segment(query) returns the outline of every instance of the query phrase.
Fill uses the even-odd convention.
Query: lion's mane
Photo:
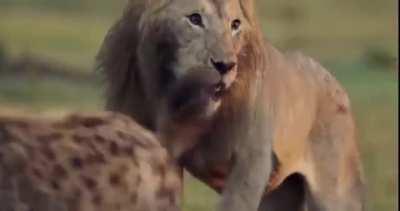
[[[130,1],[128,4],[122,16],[110,30],[105,39],[97,58],[98,69],[103,73],[106,83],[107,109],[124,113],[130,115],[143,125],[154,130],[154,116],[156,112],[149,105],[155,96],[146,96],[146,89],[143,85],[142,81],[147,79],[140,78],[138,61],[141,54],[137,50],[140,40],[140,32],[139,27],[141,19],[149,17],[145,15],[146,9],[152,7],[153,2],[160,4],[160,1]],[[266,69],[266,60],[263,37],[260,26],[254,13],[254,6],[252,0],[240,0],[242,12],[250,25],[250,29],[245,31],[243,35],[243,45],[238,57],[238,75],[237,80],[223,104],[225,108],[221,113],[229,113],[235,109],[234,107],[245,101],[251,86],[257,78],[257,81]],[[167,5],[170,1],[163,1]]]

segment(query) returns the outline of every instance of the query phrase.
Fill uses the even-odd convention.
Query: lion
[[[300,53],[283,54],[264,38],[254,8],[254,0],[130,0],[122,16],[110,30],[98,55],[98,67],[104,74],[107,85],[107,109],[124,113],[138,120],[142,125],[151,130],[157,130],[157,120],[164,100],[191,68],[197,66],[205,66],[219,74],[214,91],[215,96],[221,98],[221,105],[209,124],[197,133],[198,144],[182,158],[181,162],[190,173],[221,194],[222,198],[218,205],[219,210],[239,211],[266,210],[331,210],[352,211],[363,210],[364,180],[350,102],[346,92],[330,73],[315,60]],[[176,131],[185,132],[185,127]]]

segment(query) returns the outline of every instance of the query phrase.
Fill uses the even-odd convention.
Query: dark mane
[[[124,12],[122,16],[110,30],[105,39],[97,58],[97,64],[98,68],[102,73],[106,82],[106,86],[107,110],[118,111],[129,115],[133,117],[141,124],[146,126],[147,128],[154,129],[154,113],[149,102],[149,96],[145,96],[145,89],[142,85],[139,70],[137,54],[137,50],[140,40],[139,21],[142,15],[146,10],[146,1],[141,2],[130,2]],[[250,81],[254,81],[257,77],[258,73],[264,71],[265,67],[264,42],[262,33],[256,17],[255,17],[252,0],[241,0],[240,3],[243,12],[251,27],[248,31],[244,32],[244,46],[239,54],[237,86],[232,91],[232,96],[227,98],[227,100],[238,100],[249,94],[245,91],[249,89]]]

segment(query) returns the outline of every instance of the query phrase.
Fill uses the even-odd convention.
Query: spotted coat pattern
[[[140,126],[129,118],[115,113],[102,113],[91,115],[75,114],[61,120],[45,120],[21,118],[12,118],[0,117],[0,211],[127,211],[172,211],[179,210],[181,194],[181,170],[169,156],[167,152],[153,134]]]

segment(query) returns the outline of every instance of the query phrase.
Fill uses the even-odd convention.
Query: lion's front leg
[[[272,167],[272,137],[274,137],[273,126],[271,115],[267,108],[261,100],[256,99],[241,115],[240,121],[235,130],[234,142],[233,165],[223,192],[222,199],[219,205],[219,210],[228,211],[256,211],[258,208],[270,175]],[[262,92],[258,97],[264,97]]]
[[[253,211],[257,210],[266,186],[267,180],[271,171],[271,144],[265,144],[261,145],[256,145],[259,147],[244,147],[235,157],[235,162],[224,191],[223,194],[222,200],[219,205],[219,210],[230,211]]]

